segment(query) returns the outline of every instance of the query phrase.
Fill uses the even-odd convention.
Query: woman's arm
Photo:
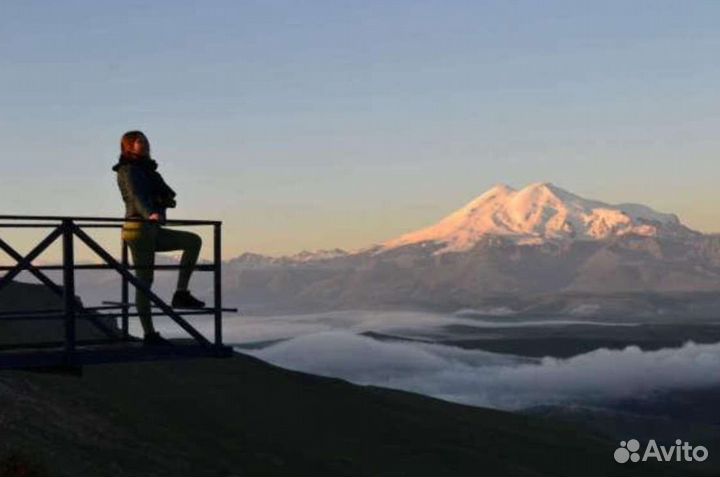
[[[151,194],[151,185],[142,171],[136,167],[124,167],[120,169],[120,177],[123,181],[128,198],[132,203],[134,208],[144,219],[150,219],[151,215],[160,213],[161,212],[152,199]]]
[[[153,171],[154,178],[158,191],[160,203],[161,206],[169,208],[173,208],[176,207],[176,202],[175,198],[176,194],[174,190],[166,183],[160,173],[156,171]]]

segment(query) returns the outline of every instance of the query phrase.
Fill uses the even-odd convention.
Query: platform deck
[[[166,346],[146,346],[140,341],[125,341],[83,344],[79,343],[70,356],[60,342],[54,346],[47,344],[40,344],[36,347],[27,346],[22,348],[14,347],[0,348],[0,369],[18,368],[80,366],[105,363],[146,361],[208,357],[230,357],[233,353],[232,347],[221,345],[202,346],[191,340],[183,339],[169,340],[173,344]]]

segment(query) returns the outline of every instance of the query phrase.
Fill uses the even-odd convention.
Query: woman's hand
[[[160,225],[165,225],[166,223],[166,217],[164,212],[160,213],[157,212],[152,214],[147,219],[153,223],[156,223]]]

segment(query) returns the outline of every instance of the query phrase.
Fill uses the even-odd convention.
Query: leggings
[[[194,267],[197,262],[202,243],[201,237],[195,233],[161,227],[158,223],[144,222],[124,222],[121,234],[122,240],[126,242],[130,249],[134,266],[147,268],[136,269],[135,276],[142,282],[151,287],[154,277],[155,252],[178,250],[183,250],[177,284],[177,290],[186,290]],[[152,320],[150,299],[144,293],[136,289],[135,296],[135,302],[141,323],[146,334],[155,331]]]

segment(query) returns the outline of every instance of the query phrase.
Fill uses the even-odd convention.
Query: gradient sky
[[[0,7],[0,141],[3,145],[0,213],[123,216],[124,209],[112,170],[122,132],[139,127],[148,134],[162,174],[178,193],[178,208],[170,211],[170,218],[223,219],[225,259],[249,251],[278,255],[307,249],[363,247],[433,223],[499,182],[519,188],[536,181],[548,181],[584,197],[611,202],[639,202],[678,215],[687,226],[706,232],[720,232],[718,157],[720,150],[720,2],[682,1],[557,2],[515,1],[153,1],[3,1]],[[41,238],[40,232],[1,232],[24,252]],[[95,235],[110,246],[120,243],[117,231]],[[42,261],[58,256],[55,247]],[[210,256],[209,239],[202,256]]]

